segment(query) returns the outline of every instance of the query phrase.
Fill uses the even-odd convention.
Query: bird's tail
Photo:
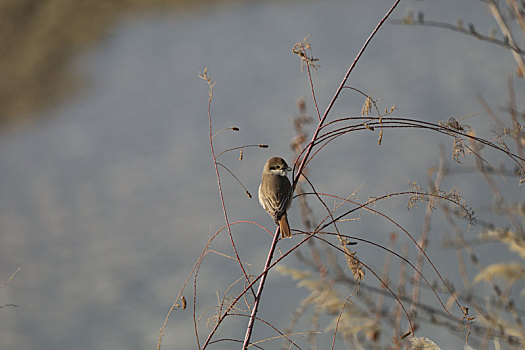
[[[291,237],[291,234],[288,221],[287,219],[287,215],[288,214],[284,213],[279,220],[279,224],[281,233],[281,237],[284,238]]]

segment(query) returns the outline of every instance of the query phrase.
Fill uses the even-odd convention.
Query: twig
[[[418,270],[422,270],[424,262],[424,257],[422,253],[425,251],[428,244],[428,237],[433,209],[433,205],[432,201],[429,201],[426,206],[423,226],[419,240],[419,243],[422,249],[418,253],[416,263]],[[437,167],[436,179],[433,181],[430,175],[428,176],[428,180],[432,193],[439,191],[442,180],[443,180],[445,159],[443,147],[440,147],[440,155],[438,169]],[[414,281],[412,289],[412,302],[411,311],[415,313],[416,309],[415,303],[419,302],[419,294],[420,290],[419,286],[420,278],[419,274],[414,273],[413,278]]]
[[[294,335],[312,333],[312,332],[297,332],[293,333],[289,332],[285,333],[282,332],[276,327],[269,322],[256,316],[255,315],[255,319],[265,324],[279,334],[279,336],[265,339],[250,344],[249,346],[254,346],[265,341],[281,338],[285,339],[289,342],[291,346],[293,346],[298,349],[301,350],[301,349],[293,340],[289,338],[290,335]],[[232,316],[234,316],[251,317],[251,315],[242,314],[236,313],[231,313]],[[318,333],[314,330],[313,333]]]
[[[247,145],[239,146],[235,147],[224,150],[215,156],[218,158],[225,153],[236,150],[241,149],[252,147],[264,148],[268,148],[268,145],[266,144],[249,144],[251,145]]]
[[[235,174],[231,171],[224,165],[222,163],[218,163],[217,161],[217,165],[219,165],[227,171],[241,186],[245,192],[245,194],[249,197],[247,198],[252,198],[252,196],[251,194],[244,185]]]
[[[343,314],[345,308],[348,302],[357,292],[359,288],[359,285],[357,285],[355,290],[351,293],[351,295],[347,297],[340,310],[337,320],[334,332],[332,343],[331,350],[334,350],[336,338],[337,333],[340,320]]]
[[[21,269],[19,266],[10,276],[5,282],[0,285],[0,289],[4,288],[6,286],[13,280],[15,276]]]
[[[383,307],[385,294],[380,292],[377,299],[376,304],[377,309],[375,317],[375,321],[379,326],[381,319],[381,311]],[[392,258],[393,254],[388,254],[385,258],[382,274],[383,279],[387,280],[390,273],[390,269],[392,262]],[[390,236],[389,250],[394,250],[397,237],[397,235],[394,231]],[[380,288],[384,290],[383,286]]]
[[[328,245],[346,255],[348,258],[358,260],[358,262],[364,266],[367,270],[371,272],[374,276],[381,284],[396,300],[398,304],[402,307],[410,325],[412,335],[415,330],[411,321],[409,314],[399,297],[392,290],[388,285],[387,282],[382,279],[369,265],[349,254],[345,251],[334,244],[323,238],[318,235],[313,235],[309,233],[304,233],[310,236],[322,241]],[[399,253],[391,252],[396,255],[399,256]],[[377,245],[369,240],[369,243]],[[330,233],[334,235],[337,235],[337,233]],[[349,235],[345,237],[350,237]],[[383,247],[382,247],[384,249],[388,249]]]
[[[510,46],[517,47],[516,43],[511,30],[507,24],[498,6],[494,0],[485,0],[487,4],[492,15],[496,21],[501,31],[505,37],[508,41]],[[518,66],[519,76],[522,77],[525,75],[525,62],[523,58],[519,53],[513,50],[511,52]]]
[[[396,307],[395,315],[394,334],[394,338],[393,340],[396,345],[396,350],[401,348],[400,340],[399,339],[401,335],[401,325],[402,315],[399,303]],[[402,260],[400,267],[398,288],[398,292],[401,298],[405,296],[406,270],[406,260]],[[404,245],[402,255],[404,256],[408,256],[408,245]]]
[[[511,7],[514,13],[513,13],[520,27],[522,32],[525,34],[525,16],[523,10],[523,2],[521,9],[520,7],[517,1],[518,0],[507,0],[507,4]]]
[[[238,254],[231,230],[225,204],[220,176],[218,168],[217,158],[215,154],[214,146],[213,141],[213,133],[211,113],[211,105],[213,97],[213,88],[215,83],[207,75],[207,67],[201,76],[202,79],[206,80],[209,86],[208,112],[209,130],[209,138],[210,148],[214,164],[217,182],[221,204],[222,209],[228,232],[233,250],[240,267],[248,283],[250,280],[245,270],[242,262]],[[255,293],[252,288],[252,293],[255,297]]]
[[[513,124],[513,128],[512,128],[514,132],[511,133],[516,144],[517,152],[520,157],[524,157],[523,139],[523,135],[522,128],[518,120],[517,111],[517,105],[516,98],[512,76],[508,78],[509,100],[509,111]],[[522,161],[522,166],[525,166],[525,161]]]
[[[191,277],[195,272],[209,251],[209,247],[212,241],[217,237],[219,233],[223,231],[228,226],[223,226],[209,238],[205,246],[193,267],[191,271],[184,282],[183,285],[168,312],[165,318],[162,326],[159,331],[157,347],[157,350],[161,350],[162,341],[164,336],[168,321],[172,313],[178,306],[178,301],[182,296],[182,294],[188,283]],[[241,223],[248,223],[253,224],[267,231],[271,236],[271,233],[259,224],[253,221],[237,221],[229,224],[232,226]]]
[[[204,344],[203,349],[210,343],[211,339],[217,330],[219,326],[223,319],[227,316],[229,312],[233,307],[244,295],[247,291],[251,289],[254,284],[258,281],[272,268],[294,251],[310,239],[313,235],[309,235],[302,240],[289,250],[283,254],[272,263],[268,267],[263,270],[263,272],[253,279],[245,289],[240,293],[226,310],[224,314],[219,318],[216,324],[210,332],[206,341]],[[274,234],[274,239],[278,238],[278,232],[277,230],[275,236]],[[272,241],[272,247],[274,244]]]
[[[468,28],[464,28],[464,27],[453,24],[441,22],[437,21],[425,20],[421,22],[417,21],[413,21],[409,23],[405,20],[390,20],[389,24],[397,25],[420,26],[425,26],[438,28],[442,28],[465,34],[472,36],[480,40],[492,43],[509,49],[521,55],[525,54],[525,50],[522,49],[516,45],[513,45],[508,42],[504,40],[499,40],[490,36],[486,36],[478,32],[474,32]]]
[[[518,236],[523,239],[525,238],[525,234],[522,226],[520,222],[513,213],[507,210],[508,206],[502,194],[498,188],[494,180],[489,173],[486,172],[482,163],[479,157],[475,157],[476,163],[479,170],[483,175],[493,194],[497,203],[500,203],[505,209],[505,214],[513,226]],[[475,152],[479,152],[481,148],[479,144],[475,142],[475,139],[471,139],[471,145]]]
[[[462,307],[454,296],[452,290],[449,288],[444,279],[428,256],[409,232],[393,219],[383,213],[380,212],[369,207],[371,201],[364,204],[359,204],[358,202],[343,198],[330,194],[323,193],[319,193],[319,195],[331,196],[338,199],[350,202],[357,205],[357,207],[351,210],[350,210],[335,219],[338,220],[349,213],[359,209],[364,208],[378,215],[383,217],[404,232],[411,240],[417,248],[423,254],[430,265],[454,299],[457,306],[463,313],[463,309]],[[322,230],[326,227],[330,225],[330,222],[320,227],[316,232],[318,232]],[[441,303],[442,305],[447,312],[452,316],[446,308],[442,302]],[[390,196],[386,195],[378,198],[387,198]],[[370,242],[370,244],[377,245],[373,242]],[[388,248],[382,247],[383,250]],[[437,300],[440,300],[439,296]]]
[[[243,346],[243,350],[247,349],[250,343],[251,334],[252,334],[255,317],[257,314],[259,304],[264,286],[268,270],[269,269],[276,246],[279,239],[280,229],[281,228],[277,227],[267,258],[264,268],[264,271],[260,280],[258,289],[256,294],[254,303],[248,324],[244,340]]]
[[[312,140],[307,147],[301,162],[296,173],[293,184],[294,190],[307,161],[321,128],[338,97],[345,85],[351,73],[362,55],[372,39],[400,2],[400,0],[396,0],[388,11],[379,22],[369,36],[363,45],[352,63],[348,69],[333,97],[329,103],[311,139]]]

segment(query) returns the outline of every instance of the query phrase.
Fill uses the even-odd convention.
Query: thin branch
[[[366,41],[347,71],[340,85],[325,111],[322,118],[320,120],[311,140],[315,140],[320,130],[320,128],[326,119],[328,115],[350,75],[368,45],[379,29],[394,10],[401,0],[396,0],[390,9],[379,22]],[[252,316],[249,321],[243,346],[243,349],[246,349],[250,341],[254,320],[257,310],[258,303],[263,289],[266,276],[266,271],[260,281],[258,292],[255,298],[255,303],[252,312]],[[293,184],[294,191],[298,181],[313,146],[311,142],[304,156],[295,176]],[[269,263],[270,263],[277,243],[279,230],[277,230],[273,241],[269,251],[267,261],[265,265],[265,271],[270,267]],[[309,79],[311,80],[311,75],[309,75]],[[313,88],[313,83],[311,82],[312,86]]]
[[[164,336],[168,321],[172,313],[179,306],[178,302],[190,279],[198,268],[209,251],[211,243],[219,234],[221,232],[227,228],[227,226],[223,226],[208,239],[206,244],[200,255],[194,265],[183,284],[183,285],[175,299],[167,314],[165,318],[162,326],[159,331],[157,347],[157,350],[161,350],[162,341]],[[259,224],[253,221],[237,221],[229,224],[232,226],[241,223],[248,223],[253,224],[267,231],[271,236],[271,232]]]
[[[312,140],[307,147],[304,155],[295,175],[293,183],[293,190],[296,186],[303,169],[305,166],[314,144],[312,143],[316,140],[321,128],[329,114],[339,95],[360,58],[373,38],[391,14],[398,5],[401,0],[396,0],[388,11],[379,22],[369,36],[363,45],[352,63],[349,67],[343,79],[330,102],[329,103],[311,139]]]
[[[436,21],[429,20],[419,21],[411,21],[395,19],[388,22],[390,24],[396,25],[419,26],[425,26],[429,27],[442,28],[465,34],[476,38],[480,40],[492,43],[511,50],[521,55],[525,55],[525,50],[521,49],[520,47],[505,40],[501,40],[488,36],[482,34],[465,27],[454,24],[447,23]]]
[[[235,180],[239,183],[245,192],[245,194],[249,197],[247,198],[252,198],[252,196],[251,194],[244,185],[233,172],[232,172],[225,166],[221,163],[218,163],[217,161],[217,165],[219,165],[223,167]]]
[[[231,342],[242,343],[243,341],[241,340],[229,338],[221,338],[223,339],[219,339],[212,341],[208,344],[211,344],[209,345],[221,342],[229,341]],[[265,349],[257,345],[251,344],[253,346],[258,349],[264,350]]]
[[[249,144],[251,145],[247,145],[239,146],[235,147],[224,150],[215,156],[218,158],[225,153],[240,149],[243,150],[241,149],[252,147],[264,148],[268,148],[268,145],[266,144]]]
[[[336,338],[337,333],[340,320],[343,314],[345,308],[348,302],[357,292],[359,288],[359,285],[356,285],[356,289],[348,296],[342,306],[338,316],[334,332],[332,343],[331,350],[334,350]]]
[[[452,291],[429,257],[409,232],[398,223],[394,220],[388,216],[380,212],[369,207],[370,204],[378,200],[391,197],[391,195],[387,195],[380,197],[374,199],[363,204],[347,199],[342,198],[331,194],[319,193],[321,195],[329,196],[355,204],[357,207],[352,209],[348,211],[336,218],[338,220],[352,212],[364,208],[378,215],[383,217],[389,221],[405,233],[412,241],[419,251],[421,251],[430,265],[445,287],[446,287],[453,298],[456,304],[461,311],[464,312],[462,307],[454,296]],[[316,232],[318,232],[322,230],[326,227],[330,225],[330,223],[326,223],[319,228]]]
[[[240,267],[248,283],[250,280],[246,272],[242,262],[238,254],[231,230],[225,204],[220,176],[218,168],[217,158],[215,154],[214,146],[213,141],[213,133],[211,113],[211,105],[213,97],[213,90],[215,82],[212,81],[207,75],[207,70],[206,68],[200,78],[205,79],[209,86],[208,112],[209,132],[209,136],[210,150],[212,155],[215,171],[219,193],[221,204],[222,209],[228,232],[233,250]],[[255,297],[255,293],[252,288],[252,293]]]
[[[338,247],[332,243],[316,234],[313,234],[306,232],[303,233],[322,241],[326,244],[337,250],[338,250],[344,254],[349,258],[357,260],[361,264],[369,271],[374,275],[374,276],[389,293],[395,298],[398,303],[402,308],[410,324],[411,332],[412,333],[415,331],[408,312],[401,301],[388,285],[387,282],[382,279],[371,267],[362,261],[349,254],[339,247]],[[337,235],[337,233],[332,233],[324,232],[322,233]],[[371,241],[367,242],[379,246]],[[391,252],[395,255],[399,256],[396,252]],[[353,236],[346,236],[351,238]],[[385,250],[387,248],[381,247]]]
[[[497,4],[494,0],[485,0],[487,4],[492,15],[496,21],[502,33],[512,47],[517,47],[516,43],[511,30],[507,24]],[[519,72],[519,76],[523,77],[525,74],[525,62],[521,54],[513,50],[511,52],[518,66]]]
[[[422,250],[417,252],[416,265],[419,270],[422,270],[424,262],[424,258],[422,253],[426,250],[428,243],[428,237],[433,210],[433,205],[431,201],[429,201],[426,206],[423,226],[419,240]],[[440,147],[440,157],[435,180],[433,181],[429,173],[428,181],[432,192],[439,192],[444,175],[444,171],[445,157],[443,147]],[[419,274],[414,273],[413,277],[412,302],[411,311],[415,313],[416,309],[415,303],[419,302],[419,294],[420,290],[419,286],[420,278]]]
[[[264,271],[260,280],[259,285],[250,317],[245,336],[243,344],[243,350],[247,349],[249,345],[254,323],[262,293],[265,284],[268,268],[269,270],[271,262],[279,237],[280,231],[280,227],[278,226],[275,233],[267,258],[264,268]]]
[[[10,276],[5,282],[0,285],[0,289],[1,289],[8,285],[15,277],[15,276],[21,269],[19,266]]]
[[[255,315],[255,319],[265,324],[271,328],[279,334],[279,336],[265,339],[258,341],[254,343],[250,343],[248,347],[253,346],[254,346],[265,341],[282,338],[283,339],[285,339],[291,344],[289,345],[293,346],[298,349],[301,350],[301,349],[293,340],[288,337],[292,335],[305,334],[313,333],[311,332],[304,332],[284,333],[282,332],[276,327],[269,322],[256,316]],[[242,314],[236,313],[231,313],[230,315],[234,316],[251,317],[251,315]],[[317,330],[312,332],[317,333]]]
[[[514,17],[515,17],[520,27],[523,34],[525,35],[525,16],[523,10],[523,2],[521,9],[520,6],[517,0],[507,0],[507,4],[512,8]]]

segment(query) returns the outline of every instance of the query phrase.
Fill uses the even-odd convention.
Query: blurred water
[[[157,333],[173,300],[208,237],[224,224],[208,144],[207,85],[196,76],[206,67],[217,82],[212,109],[215,131],[236,124],[242,131],[222,134],[215,139],[217,151],[242,144],[269,143],[269,150],[247,149],[242,163],[233,152],[222,159],[255,195],[262,165],[269,155],[294,156],[289,148],[296,97],[308,96],[309,86],[290,47],[309,33],[315,56],[321,58],[321,69],[314,74],[318,100],[323,109],[361,44],[390,5],[388,1],[334,1],[248,3],[203,10],[190,14],[162,13],[132,16],[116,24],[109,35],[97,47],[78,58],[73,66],[89,78],[83,92],[49,112],[45,122],[7,134],[0,141],[0,281],[4,280],[19,266],[23,268],[10,285],[0,291],[0,304],[14,303],[20,306],[0,310],[0,348],[5,349],[143,349],[156,347]],[[505,102],[507,76],[513,69],[512,57],[505,51],[454,33],[425,28],[410,28],[388,25],[381,31],[351,77],[350,84],[374,95],[385,109],[396,103],[399,114],[434,121],[483,111],[475,98],[479,91],[493,104]],[[450,141],[424,132],[410,134],[386,130],[381,148],[376,146],[377,134],[355,133],[326,150],[312,165],[311,178],[319,184],[318,190],[351,194],[361,183],[360,199],[406,188],[409,179],[425,183],[427,168],[437,162],[439,143]],[[291,281],[272,274],[262,307],[264,314],[283,327],[305,291],[295,289]],[[247,199],[232,177],[222,174],[230,220],[255,220],[271,228],[272,224],[255,199]],[[228,259],[212,257],[200,272],[201,300],[213,303],[215,290],[223,291],[240,271]],[[249,226],[240,226],[234,230],[243,257],[254,265],[252,272],[257,273],[266,253],[267,235]],[[467,1],[445,5],[411,2],[439,19],[454,22],[458,14],[490,26],[485,10]],[[168,324],[165,349],[194,349],[190,311],[176,313]],[[377,222],[351,225],[350,232],[385,242],[392,226]],[[444,185],[461,187],[468,199],[482,203],[481,181],[451,178]],[[359,115],[363,101],[359,96],[345,95],[334,111],[334,115]],[[405,203],[387,208],[415,232],[421,228],[421,215],[406,217]],[[437,332],[431,338],[446,349],[462,345],[462,341]],[[381,266],[383,255],[360,245],[360,256],[367,256],[372,266]],[[456,263],[435,251],[438,268],[453,273]],[[290,214],[292,226],[300,224],[296,206]],[[290,305],[271,306],[284,295],[289,297]],[[231,254],[226,238],[215,247]],[[471,122],[486,131],[487,118]],[[405,7],[401,6],[394,15],[400,19]],[[271,335],[258,327],[256,336]],[[241,337],[243,326],[230,335]]]

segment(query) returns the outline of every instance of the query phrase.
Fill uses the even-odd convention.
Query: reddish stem
[[[279,239],[279,235],[280,231],[279,227],[277,227],[267,258],[264,268],[263,274],[260,280],[254,303],[247,328],[243,345],[243,350],[247,349],[249,344],[253,328],[254,323],[258,309],[259,304],[262,293],[267,275],[277,243]]]
[[[303,169],[317,137],[323,124],[355,66],[364,52],[366,48],[379,29],[390,15],[399,3],[401,0],[396,0],[389,10],[379,22],[365,42],[347,71],[342,81],[319,122],[310,142],[307,150],[301,161],[293,182],[293,189],[295,189]],[[243,349],[247,349],[249,344],[257,309],[266,278],[267,272],[270,266],[273,255],[278,240],[279,228],[275,234],[274,239],[270,248],[265,266],[265,271],[259,283],[259,287],[255,298],[255,302],[248,325],[244,342]],[[311,75],[309,73],[309,78],[312,90],[314,101],[316,101],[315,97],[315,93],[313,89],[313,84]],[[309,63],[307,61],[307,68]]]
[[[367,39],[363,45],[352,63],[348,69],[341,83],[335,93],[332,99],[328,105],[320,121],[319,122],[306,152],[302,159],[294,179],[293,188],[295,189],[297,183],[299,179],[301,173],[304,167],[318,134],[328,115],[336,101],[340,93],[344,87],[351,73],[370,42],[377,32],[397,6],[401,0],[396,0],[389,10],[379,22]]]

